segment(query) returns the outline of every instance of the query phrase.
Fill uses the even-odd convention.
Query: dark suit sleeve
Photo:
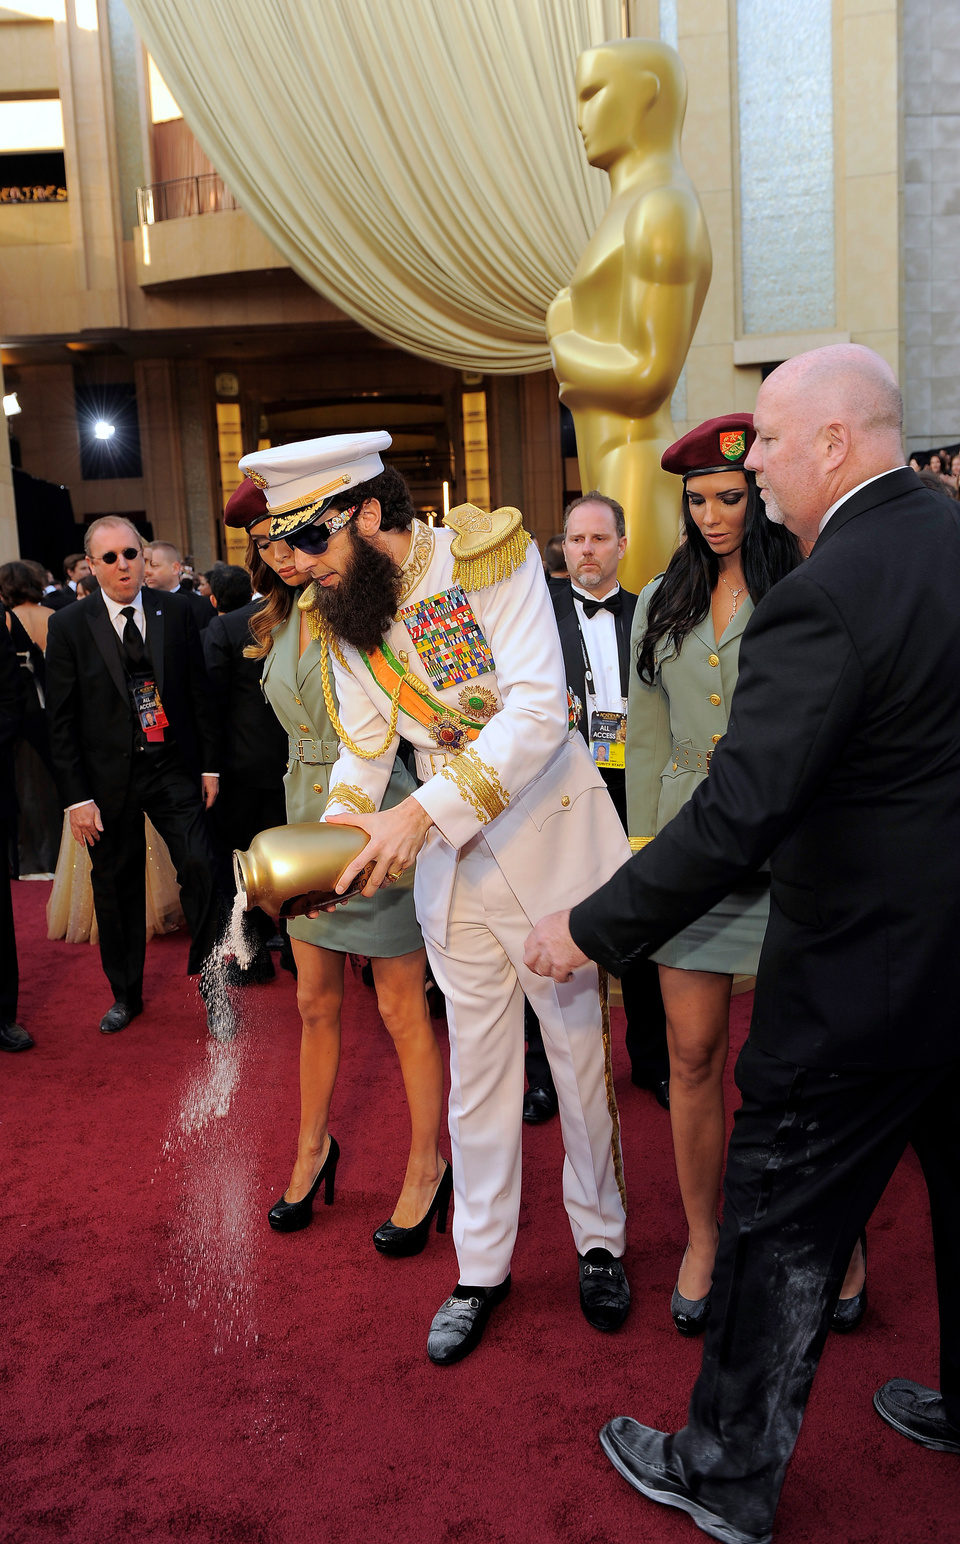
[[[188,685],[198,740],[201,773],[218,773],[221,769],[221,737],[217,712],[210,681],[205,667],[203,645],[191,608],[187,606],[181,612],[186,638]]]
[[[771,856],[778,843],[791,830],[856,729],[866,690],[862,667],[844,622],[831,599],[799,570],[765,596],[744,633],[740,657],[740,673],[727,732],[713,758],[710,775],[656,839],[624,865],[608,883],[572,910],[570,925],[574,941],[589,956],[615,973],[645,955],[705,911]]]
[[[46,677],[46,711],[50,748],[62,804],[66,808],[94,798],[92,787],[83,760],[80,727],[80,690],[77,668],[77,658],[69,637],[65,613],[55,612],[49,624],[45,657]]]

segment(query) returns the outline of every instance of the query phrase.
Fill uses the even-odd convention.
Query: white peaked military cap
[[[271,536],[288,534],[311,522],[340,494],[378,475],[383,469],[380,452],[389,448],[393,439],[387,431],[377,431],[327,436],[250,453],[239,460],[240,471],[264,492],[272,519]]]

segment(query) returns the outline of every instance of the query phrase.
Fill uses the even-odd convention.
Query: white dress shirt
[[[823,531],[827,523],[841,506],[845,502],[861,489],[883,476],[888,475],[890,471],[902,469],[903,464],[899,467],[890,468],[883,472],[865,480],[847,492],[829,508],[821,520],[818,527],[818,535]]]
[[[110,598],[105,592],[101,591],[105,605],[113,627],[118,637],[122,641],[127,619],[122,613],[125,606],[132,606],[135,612],[133,619],[142,637],[146,642],[145,623],[142,595],[142,591],[133,599],[127,602],[119,602]]]
[[[621,675],[615,616],[605,609],[598,610],[591,619],[586,616],[582,606],[574,599],[574,608],[586,649],[593,678],[594,692],[592,696],[588,693],[588,713],[591,705],[602,711],[623,712],[627,708],[621,689]],[[571,590],[592,602],[598,599],[595,595],[571,581]],[[620,588],[617,584],[608,594],[616,595]]]

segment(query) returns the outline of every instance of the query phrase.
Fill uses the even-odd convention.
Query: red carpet
[[[300,1235],[272,1235],[263,1214],[286,1184],[295,1140],[298,1025],[291,977],[244,992],[245,1024],[234,1048],[213,1047],[184,973],[186,938],[177,934],[148,945],[145,1014],[114,1039],[96,1032],[109,998],[95,949],[46,941],[43,914],[49,884],[14,885],[22,977],[20,1016],[39,1044],[0,1065],[5,1182],[0,1203],[3,1296],[0,1536],[4,1544],[187,1540],[213,1544],[621,1544],[682,1544],[703,1537],[688,1519],[642,1501],[612,1472],[595,1439],[609,1415],[626,1412],[667,1428],[681,1424],[701,1350],[676,1336],[667,1311],[683,1236],[665,1113],[628,1082],[620,1013],[615,1016],[616,1066],[631,1207],[627,1261],[634,1293],[632,1316],[618,1336],[600,1337],[580,1316],[574,1251],[560,1202],[558,1123],[525,1131],[525,1200],[510,1299],[497,1311],[480,1350],[454,1369],[432,1368],[423,1349],[432,1313],[457,1280],[449,1233],[412,1261],[383,1260],[369,1240],[392,1206],[405,1161],[406,1129],[397,1064],[368,992],[354,976],[345,1015],[343,1059],[331,1125],[342,1147],[336,1203]],[[913,1156],[902,1164],[870,1227],[870,1314],[861,1332],[828,1345],[780,1508],[778,1544],[943,1544],[960,1539],[960,1463],[903,1441],[881,1423],[869,1404],[876,1386],[895,1374],[937,1383],[935,1298],[925,1194]],[[743,1040],[750,999],[735,1002],[735,1042]]]

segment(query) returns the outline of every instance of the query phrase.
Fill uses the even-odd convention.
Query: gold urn
[[[277,919],[299,916],[312,909],[355,896],[363,890],[374,864],[367,864],[344,895],[336,894],[335,887],[345,869],[362,851],[369,839],[366,831],[354,826],[304,822],[268,828],[254,838],[247,851],[234,851],[233,864],[237,890],[244,896],[244,910],[258,907]]]

